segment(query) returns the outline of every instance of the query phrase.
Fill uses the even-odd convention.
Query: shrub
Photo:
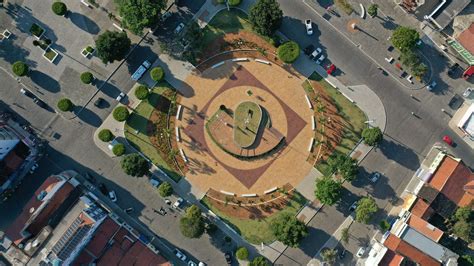
[[[52,10],[56,15],[60,16],[64,16],[67,12],[67,6],[63,2],[57,1],[52,4]]]
[[[226,0],[217,0],[217,3],[220,4],[225,4]]]
[[[74,105],[73,104],[70,99],[64,98],[62,99],[60,99],[57,104],[58,109],[64,112],[66,112],[71,111]]]
[[[109,129],[103,129],[98,133],[98,137],[101,141],[105,142],[109,142],[115,137]]]
[[[416,44],[420,37],[418,32],[414,29],[407,27],[399,26],[393,31],[391,40],[393,45],[397,48],[402,52],[406,52],[414,48]]]
[[[35,46],[39,46],[40,44],[41,43],[37,40],[33,40],[33,45]]]
[[[362,137],[364,141],[367,145],[374,146],[375,146],[382,141],[383,138],[383,134],[379,127],[373,127],[369,128],[365,128],[362,132]]]
[[[149,94],[149,91],[147,87],[143,85],[141,85],[137,87],[134,93],[135,93],[135,95],[139,100],[143,100],[147,98]]]
[[[231,6],[238,6],[241,2],[241,0],[228,0],[228,5]]]
[[[114,109],[113,114],[114,119],[120,122],[126,121],[129,116],[129,112],[128,109],[124,106],[119,106]]]
[[[153,80],[157,82],[161,81],[164,77],[165,74],[164,73],[163,68],[159,67],[155,67],[150,71],[150,75]]]
[[[338,8],[340,8],[348,15],[349,15],[353,12],[353,8],[352,7],[347,1],[348,0],[335,0],[335,3]]]
[[[277,52],[278,56],[283,62],[288,63],[293,63],[298,58],[300,53],[300,49],[297,43],[292,41],[290,41],[285,43],[278,47]]]
[[[44,31],[45,30],[41,28],[38,24],[35,23],[34,22],[30,28],[30,34],[31,32],[34,36],[38,37],[42,35]]]
[[[368,7],[367,12],[371,17],[373,17],[377,16],[378,6],[377,4],[372,4]]]
[[[24,62],[18,61],[12,65],[12,70],[15,75],[22,77],[27,75],[29,71],[29,67]]]
[[[112,151],[115,156],[120,156],[124,154],[125,152],[125,148],[124,144],[120,143],[119,143],[115,145],[114,145],[112,149]]]
[[[89,72],[85,72],[83,73],[82,73],[80,77],[81,81],[85,84],[91,84],[94,78],[93,74]]]
[[[380,220],[379,226],[380,226],[383,233],[384,233],[390,229],[390,223],[388,221],[384,220],[382,220],[381,222]]]
[[[133,154],[126,155],[121,161],[121,166],[124,171],[127,175],[130,175],[136,177],[141,177],[146,174],[149,170],[149,165],[146,159],[144,159],[141,155],[137,153],[133,153]]]
[[[247,249],[248,248],[242,247],[241,247],[237,249],[236,254],[237,259],[242,260],[247,260],[249,255],[249,253]]]
[[[173,192],[173,188],[169,182],[163,182],[158,188],[160,196],[165,197],[166,197],[170,196]]]
[[[270,265],[265,257],[261,256],[258,256],[254,258],[249,264],[249,266],[270,266]]]

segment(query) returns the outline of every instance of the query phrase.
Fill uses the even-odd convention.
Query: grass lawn
[[[350,126],[350,127],[343,132],[343,137],[341,142],[336,147],[331,157],[341,154],[347,155],[355,146],[361,138],[362,130],[367,126],[364,122],[367,120],[363,111],[350,101],[336,89],[326,82],[322,77],[315,73],[314,73],[308,78],[320,83],[334,102],[339,113]],[[324,162],[316,164],[316,168],[325,175],[331,175],[328,165]]]
[[[262,219],[241,219],[228,216],[212,205],[207,197],[205,197],[200,201],[209,208],[213,212],[235,229],[241,236],[251,243],[256,244],[264,243],[268,244],[276,240],[270,229],[270,223],[279,215],[283,213],[289,213],[295,216],[307,201],[301,194],[295,191],[294,195],[288,203],[287,206],[280,211],[272,215]]]
[[[46,58],[48,58],[51,62],[57,55],[57,53],[53,50],[52,49],[48,49],[45,53],[46,54],[44,54]]]
[[[239,104],[236,109],[234,115],[235,126],[234,131],[234,141],[241,147],[248,147],[252,145],[255,141],[262,119],[262,110],[259,105],[253,102],[247,101]],[[248,120],[248,123],[245,122]]]
[[[129,117],[125,126],[125,135],[130,144],[147,156],[154,164],[158,166],[172,178],[177,182],[182,177],[174,171],[173,167],[170,167],[160,155],[158,151],[151,142],[147,133],[147,127],[148,121],[159,99],[164,92],[173,88],[167,83],[161,83],[156,87],[154,88],[150,94],[148,99],[144,100],[136,107],[134,112]]]

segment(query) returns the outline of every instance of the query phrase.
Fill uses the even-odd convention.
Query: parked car
[[[447,144],[451,146],[453,146],[453,140],[448,135],[444,135],[446,136],[443,136],[442,140]]]
[[[187,258],[186,255],[179,250],[177,249],[176,248],[173,252],[177,258],[181,260],[182,261],[186,261]]]
[[[317,48],[313,51],[309,57],[311,59],[316,60],[318,55],[322,53],[322,49],[318,47],[319,48]]]
[[[305,20],[305,23],[307,35],[311,35],[313,34],[312,23],[310,19],[306,19],[308,20]]]
[[[230,252],[226,252],[225,254],[225,258],[228,265],[231,265],[232,263],[232,256]]]
[[[181,23],[176,27],[174,32],[176,33],[174,34],[179,34],[183,29],[185,25],[182,23]]]
[[[127,213],[127,214],[132,212],[133,210],[133,208],[128,208],[124,209],[124,212]]]
[[[21,88],[20,90],[22,94],[31,98],[35,98],[35,96],[32,92],[25,88]]]
[[[158,186],[159,186],[161,182],[158,180],[154,179],[150,179],[149,182],[153,187],[158,188]]]
[[[123,92],[119,92],[121,93],[116,97],[116,99],[119,103],[122,99],[123,97],[124,99],[125,95]]]
[[[198,266],[198,264],[191,260],[189,261],[188,261],[187,265],[190,266]]]
[[[102,194],[106,195],[108,194],[108,190],[105,185],[104,183],[100,183],[99,186],[99,190],[100,190]]]
[[[333,64],[332,64],[326,68],[328,69],[326,70],[327,74],[332,75],[332,74],[336,69],[335,65]]]
[[[85,179],[91,183],[95,183],[96,181],[94,177],[94,175],[93,177],[90,173],[86,172],[85,177]]]
[[[455,110],[459,109],[462,105],[464,101],[464,100],[460,95],[456,94],[449,100],[448,105],[454,110]]]
[[[378,178],[379,179],[381,175],[379,172],[374,172],[369,178],[373,183],[377,182]]]
[[[180,196],[175,202],[173,205],[173,208],[179,208],[182,204],[184,201]]]
[[[356,255],[359,259],[360,258],[364,255],[366,251],[366,247],[360,247]]]
[[[33,98],[35,99],[33,100],[35,104],[36,104],[40,107],[42,108],[46,108],[47,107],[46,103],[45,103],[41,100],[37,98]]]
[[[358,204],[358,200],[357,200],[354,202],[353,203],[349,208],[350,213],[351,212],[356,210],[354,209],[356,209]]]
[[[391,52],[395,49],[394,48],[393,46],[389,46],[387,49],[387,51]]]
[[[344,259],[346,252],[346,251],[343,247],[339,247],[337,250],[338,252],[338,256],[340,260]]]
[[[94,107],[95,106],[99,108],[102,106],[105,101],[103,98],[99,97],[94,103]]]
[[[460,64],[457,63],[453,64],[453,65],[449,67],[448,72],[448,76],[452,78],[456,78],[456,74],[459,67],[459,65]]]
[[[29,173],[31,174],[35,173],[34,172],[39,166],[36,162],[30,169]]]
[[[117,200],[117,198],[115,193],[112,189],[112,191],[109,191],[108,195],[110,199],[112,202],[116,202]]]
[[[319,59],[316,60],[316,63],[319,65],[323,64],[321,63],[327,58],[323,55],[322,54],[319,58]]]
[[[304,54],[309,56],[314,50],[315,49],[314,45],[311,44],[307,46],[304,48]]]
[[[137,81],[138,81],[151,65],[151,63],[149,61],[145,60],[132,75],[131,78],[132,80]]]
[[[463,92],[463,97],[468,98],[473,90],[473,88],[469,87]]]
[[[427,90],[430,91],[431,91],[436,87],[437,83],[436,81],[432,81],[427,87]]]

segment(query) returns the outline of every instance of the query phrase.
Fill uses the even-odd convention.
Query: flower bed
[[[58,54],[55,50],[49,47],[47,47],[43,55],[46,59],[52,63],[53,63],[56,58],[57,58]]]
[[[45,30],[37,24],[35,23],[34,22],[30,29],[30,33],[38,39],[40,39],[43,35],[45,32]]]

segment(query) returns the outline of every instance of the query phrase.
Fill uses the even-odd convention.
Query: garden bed
[[[367,120],[365,114],[354,104],[317,74],[313,73],[303,85],[306,92],[311,100],[315,110],[315,115],[317,127],[315,134],[316,145],[308,158],[311,162],[315,161],[315,167],[324,175],[328,176],[332,174],[326,162],[328,158],[337,156],[339,154],[348,155],[355,147],[360,140],[362,131],[367,126],[364,122]]]
[[[30,33],[38,39],[40,39],[43,35],[45,32],[45,31],[42,27],[35,23],[34,22],[30,28]]]
[[[48,46],[44,52],[43,56],[49,61],[52,63],[54,63],[54,60],[57,58],[58,54],[55,50],[49,47]]]
[[[289,213],[292,215],[296,215],[302,207],[306,204],[307,200],[299,193],[291,188],[290,184],[284,187],[289,190],[279,190],[271,194],[262,196],[262,198],[256,197],[251,198],[233,197],[226,196],[221,193],[209,190],[208,194],[200,201],[212,211],[232,227],[243,237],[251,243],[256,244],[264,243],[268,244],[276,240],[270,229],[270,222],[283,213]],[[226,204],[225,197],[229,197]],[[240,207],[238,204],[240,201]]]

